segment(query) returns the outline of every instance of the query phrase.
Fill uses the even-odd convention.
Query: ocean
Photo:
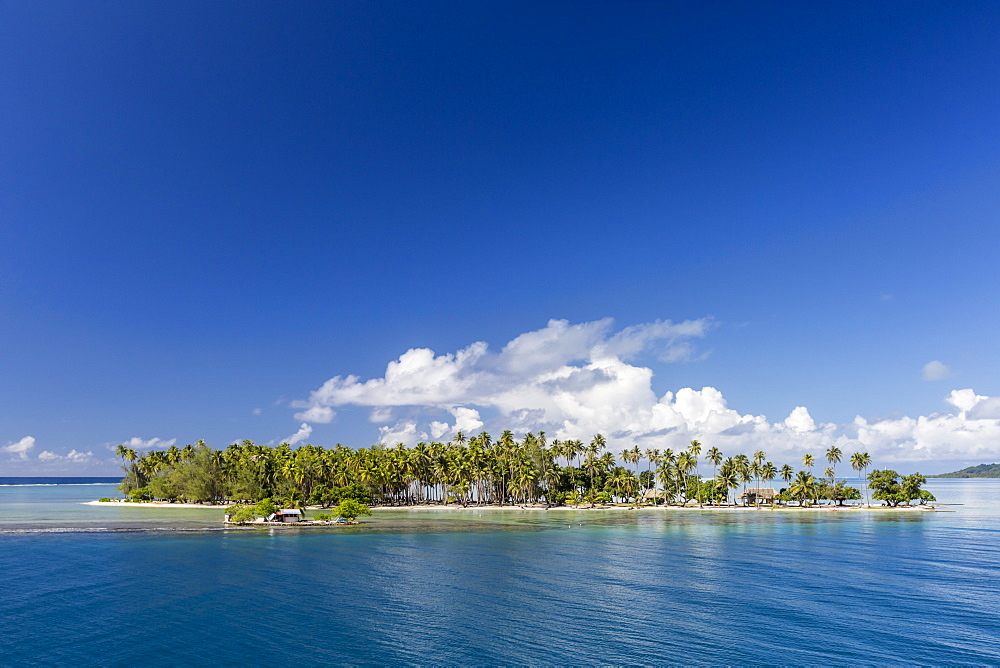
[[[766,510],[687,513],[652,511],[378,511],[361,526],[311,530],[223,530],[220,510],[99,507],[81,503],[116,493],[106,479],[21,483],[0,478],[0,665],[150,666],[235,666],[439,664],[539,664],[1000,665],[1000,480],[930,480],[928,487],[949,512],[773,513]]]

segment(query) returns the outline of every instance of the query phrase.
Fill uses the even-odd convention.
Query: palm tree
[[[816,492],[816,481],[812,474],[805,471],[799,471],[789,491],[791,495],[799,500],[800,506],[804,506],[804,500],[813,496]]]
[[[662,488],[664,503],[665,506],[671,504],[672,497],[667,491],[671,481],[673,472],[673,464],[672,459],[661,456],[657,470],[656,469],[657,478]]]
[[[867,452],[863,453],[853,453],[850,460],[853,469],[860,472],[866,469],[871,464],[871,456]],[[865,503],[867,507],[869,505],[867,497],[867,487],[865,484],[866,480],[864,475],[861,475],[861,481],[862,487],[865,493]]]
[[[739,478],[735,466],[726,464],[731,464],[732,460],[727,460],[714,478],[716,488],[725,491],[726,497],[726,502],[728,505],[728,495],[730,489],[736,489],[739,485]]]
[[[596,456],[596,453],[588,451],[587,455],[584,461],[584,466],[590,477],[590,483],[589,490],[592,494],[595,490],[595,476],[601,467],[600,458]]]
[[[763,473],[763,462],[755,457],[754,461],[749,465],[748,470],[749,474],[757,481],[756,488],[758,491],[754,493],[755,509],[759,509],[759,499],[760,479]]]
[[[648,479],[652,480],[651,484],[655,489],[655,479],[652,475],[652,469],[657,468],[660,462],[661,456],[659,449],[647,449],[645,454],[647,459],[647,473],[649,474]]]
[[[597,453],[606,448],[606,441],[602,434],[599,433],[594,436],[586,450],[588,457],[585,465],[590,473],[591,483],[590,492],[594,493],[594,478],[599,466],[597,463]]]
[[[836,482],[835,471],[833,467],[827,466],[824,471],[824,476],[827,478],[829,486],[828,492],[831,503],[835,503],[835,486]]]
[[[832,473],[830,474],[831,482],[831,487],[835,482],[836,475],[835,470],[836,464],[840,463],[842,456],[842,452],[837,446],[831,446],[826,453],[826,458],[831,467]]]
[[[785,483],[786,489],[789,488],[789,484],[794,476],[794,469],[788,464],[784,464],[780,470],[780,476]]]
[[[637,444],[634,448],[622,450],[621,458],[624,463],[631,463],[636,465],[636,474],[638,474],[638,463],[641,458],[641,452]]]
[[[658,469],[658,473],[663,489],[666,505],[670,504],[675,496],[676,490],[675,470],[676,456],[672,449],[668,448],[661,454],[660,461],[660,466]],[[668,493],[668,486],[674,490],[673,493]]]
[[[746,491],[746,485],[752,478],[750,471],[750,461],[746,455],[740,454],[733,458],[736,473],[740,482],[742,482],[744,486],[744,495]]]
[[[780,470],[780,475],[786,484],[790,482],[794,476],[794,469],[789,465],[785,463]]]
[[[698,497],[699,508],[703,507],[702,501],[701,486],[700,472],[698,468],[698,457],[701,453],[702,445],[698,440],[692,440],[689,444],[688,452],[694,460],[695,474],[698,479],[697,497]]]
[[[126,474],[119,488],[127,495],[135,489],[145,486],[141,472],[135,463],[138,457],[137,453],[134,449],[123,444],[119,444],[115,450],[115,455],[122,457],[122,470]]]
[[[815,463],[814,455],[808,453],[803,456],[802,461],[804,466],[806,466],[810,475],[812,474],[812,468]]]
[[[623,467],[618,467],[608,482],[616,495],[623,498],[627,502],[634,497],[638,502],[637,488],[638,490],[638,479],[629,471]]]
[[[714,446],[706,452],[705,459],[713,464],[713,480],[716,478],[718,466],[723,460],[723,456],[720,450]]]
[[[697,459],[688,451],[679,453],[677,458],[676,467],[678,478],[678,484],[685,506],[687,501],[687,480],[688,474],[697,464]]]
[[[768,461],[761,466],[761,477],[765,480],[770,482],[777,476],[778,470],[772,462]],[[771,510],[774,506],[774,500],[772,497],[771,504]]]

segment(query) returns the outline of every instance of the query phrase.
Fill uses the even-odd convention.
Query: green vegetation
[[[902,503],[910,504],[915,499],[922,504],[936,500],[930,492],[921,489],[921,485],[926,482],[926,477],[918,473],[905,476],[901,476],[895,470],[875,470],[869,475],[868,479],[873,499],[882,501],[891,507],[895,507]]]
[[[353,499],[345,499],[339,504],[335,510],[335,515],[349,521],[353,521],[359,516],[366,516],[371,514],[371,510],[368,506]]]
[[[229,513],[231,517],[229,520],[235,523],[241,523],[251,522],[259,517],[266,518],[278,510],[279,506],[270,498],[266,498],[253,505],[237,505],[232,508]]]
[[[785,484],[775,500],[806,505],[861,500],[864,494],[836,477],[836,466],[844,456],[836,447],[825,452],[828,465],[821,479],[811,472],[817,458],[808,453],[802,459],[805,470],[772,464],[763,451],[726,458],[716,446],[703,450],[698,440],[682,451],[631,448],[622,453],[620,466],[599,433],[588,444],[578,440],[546,441],[544,431],[518,439],[508,430],[495,441],[485,432],[469,439],[460,433],[449,443],[419,443],[413,447],[379,445],[354,450],[339,444],[329,450],[309,444],[295,449],[286,444],[271,448],[246,441],[216,451],[200,440],[197,444],[139,453],[122,445],[117,448],[125,475],[119,487],[130,499],[241,505],[233,513],[249,519],[267,515],[278,507],[318,506],[341,509],[347,500],[365,506],[434,503],[517,505],[530,504],[592,506],[600,504],[682,504],[715,505],[742,502],[759,507],[772,499],[749,490],[772,487],[779,477]],[[884,473],[876,471],[868,477],[873,498],[891,506],[927,498],[922,491],[902,502],[883,483]],[[855,453],[847,459],[856,471],[864,472],[872,461],[868,453]],[[701,477],[699,455],[712,475]],[[912,480],[904,493],[912,493]]]
[[[943,474],[926,476],[930,478],[1000,478],[1000,464],[982,464],[974,466],[968,467],[955,472]]]

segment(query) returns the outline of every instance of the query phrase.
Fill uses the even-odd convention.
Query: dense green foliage
[[[932,478],[1000,478],[1000,464],[982,464],[965,468],[955,472],[937,475],[926,476]]]
[[[926,482],[926,477],[918,473],[902,477],[895,470],[874,470],[868,477],[873,499],[882,501],[890,506],[895,507],[902,503],[908,504],[915,500],[924,503],[936,500],[930,492],[921,489],[921,485]]]
[[[359,502],[353,499],[343,499],[334,511],[335,515],[349,521],[354,521],[357,517],[371,514],[370,508],[366,505]]]
[[[363,505],[396,505],[416,503],[590,505],[609,503],[721,504],[740,501],[758,506],[771,500],[750,492],[741,495],[738,490],[765,488],[779,477],[787,484],[778,499],[813,504],[825,499],[832,503],[861,499],[862,493],[837,479],[835,467],[843,453],[833,446],[825,454],[829,465],[821,479],[811,473],[816,459],[808,453],[801,459],[807,470],[796,471],[790,466],[775,467],[762,451],[726,458],[715,446],[704,451],[698,440],[682,451],[630,448],[620,454],[621,466],[599,433],[587,444],[577,440],[547,442],[544,433],[529,433],[519,440],[506,430],[496,442],[485,432],[468,439],[461,432],[449,443],[419,443],[414,447],[378,445],[354,450],[338,444],[330,450],[308,444],[293,450],[287,443],[273,448],[244,441],[216,451],[201,441],[193,445],[139,453],[122,445],[117,448],[125,473],[120,489],[133,499],[221,503],[259,504],[236,512],[251,518],[267,514],[258,502],[279,503],[283,507],[342,507],[347,500]],[[855,470],[864,471],[872,460],[866,453],[856,453],[849,460]],[[701,477],[700,470],[711,465],[711,476]]]
[[[279,506],[270,498],[266,498],[253,505],[236,505],[230,510],[231,521],[237,523],[243,523],[252,521],[259,517],[266,518],[278,510]]]

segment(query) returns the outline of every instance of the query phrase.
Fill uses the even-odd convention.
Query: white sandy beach
[[[699,507],[694,504],[683,506],[644,506],[637,508],[633,506],[603,505],[593,507],[585,506],[563,506],[546,508],[545,504],[519,505],[495,505],[481,506],[471,505],[466,507],[456,504],[445,505],[429,504],[404,506],[371,506],[372,511],[460,511],[464,510],[487,511],[509,511],[513,510],[558,512],[563,511],[586,511],[590,512],[613,511],[695,512],[699,511],[720,512],[837,512],[854,513],[864,511],[934,511],[935,507],[926,505],[889,507],[885,506],[839,506],[817,505],[801,507],[795,506],[782,506],[770,507],[763,504],[759,507],[736,505]],[[84,505],[147,508],[208,509],[225,509],[232,508],[234,504],[226,505],[215,505],[187,503],[111,501],[88,501]],[[308,510],[330,510],[319,506],[306,506]]]

